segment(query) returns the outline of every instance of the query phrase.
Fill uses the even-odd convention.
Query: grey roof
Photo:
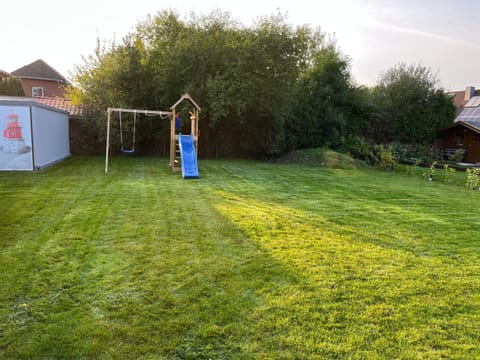
[[[12,75],[16,76],[20,78],[26,78],[47,80],[58,81],[64,84],[69,85],[69,81],[63,76],[44,61],[40,59],[30,64],[24,66],[12,72]]]
[[[478,107],[480,104],[480,96],[473,96],[465,105],[464,107],[466,108],[469,107]]]

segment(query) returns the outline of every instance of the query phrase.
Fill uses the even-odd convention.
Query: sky
[[[341,51],[350,58],[353,77],[359,85],[374,86],[382,73],[399,63],[414,64],[420,63],[438,73],[442,87],[448,90],[461,90],[468,86],[480,87],[480,67],[476,63],[480,58],[480,20],[480,1],[476,0],[268,0],[236,0],[232,1],[210,0],[136,0],[132,1],[116,0],[84,0],[80,1],[50,0],[36,1],[30,0],[18,1],[8,0],[0,8],[0,70],[11,72],[38,59],[42,59],[70,80],[77,64],[82,64],[82,57],[93,53],[98,38],[104,41],[121,41],[122,37],[133,31],[137,23],[145,19],[147,15],[170,9],[177,11],[181,17],[187,17],[192,12],[198,15],[207,14],[216,9],[227,11],[236,19],[248,26],[260,17],[278,13],[286,14],[288,22],[295,26],[307,24],[334,37]]]

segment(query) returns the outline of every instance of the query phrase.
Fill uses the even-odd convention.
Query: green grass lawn
[[[179,174],[170,174],[166,159],[112,159],[108,176],[103,173],[103,158],[74,158],[39,173],[0,173],[0,359],[64,358],[137,359],[340,359],[480,359],[480,192],[397,173],[386,173],[371,169],[346,170],[240,161],[200,161],[200,180],[182,180]]]

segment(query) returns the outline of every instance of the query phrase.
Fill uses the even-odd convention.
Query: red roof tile
[[[72,105],[70,100],[64,98],[56,97],[35,97],[34,100],[45,105],[57,108],[68,112],[72,116],[82,116],[84,112],[82,107],[78,106]]]

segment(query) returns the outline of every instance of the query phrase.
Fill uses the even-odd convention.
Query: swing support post
[[[107,129],[106,144],[106,148],[105,167],[105,174],[109,173],[108,172],[109,157],[110,129],[111,125],[110,127],[111,110],[112,109],[108,108],[107,113]]]

